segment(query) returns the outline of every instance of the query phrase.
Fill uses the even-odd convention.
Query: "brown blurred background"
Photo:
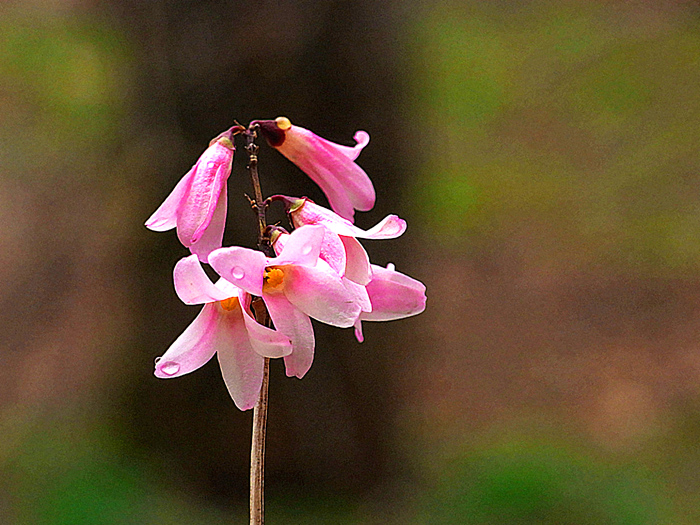
[[[163,524],[246,523],[251,413],[239,413],[228,396],[215,361],[176,381],[155,379],[152,365],[199,311],[179,302],[170,277],[175,262],[186,254],[173,233],[155,234],[142,225],[215,135],[233,124],[282,115],[328,139],[350,145],[354,130],[367,129],[373,140],[358,159],[377,187],[377,206],[355,220],[367,228],[391,212],[408,220],[408,231],[400,240],[364,243],[375,264],[392,263],[428,286],[428,309],[418,317],[389,323],[365,323],[366,342],[358,345],[351,332],[316,324],[317,356],[304,380],[286,378],[279,361],[272,368],[266,487],[268,523],[643,524],[699,524],[700,520],[700,6],[695,2],[487,1],[306,1],[268,2],[157,0],[25,0],[0,3],[0,327],[0,524]],[[265,194],[306,195],[325,204],[321,191],[292,164],[263,143],[259,164]],[[251,188],[239,153],[230,181],[227,244],[254,245],[255,221],[242,194]]]

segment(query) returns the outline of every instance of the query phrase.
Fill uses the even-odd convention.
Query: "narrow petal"
[[[373,227],[366,231],[356,227],[353,223],[330,210],[316,204],[307,198],[301,199],[294,199],[282,196],[276,196],[283,201],[290,211],[293,224],[297,227],[306,224],[321,224],[339,235],[369,239],[390,239],[398,237],[406,231],[406,222],[395,215],[389,215]]]
[[[342,282],[345,287],[352,296],[355,303],[358,304],[362,312],[372,312],[372,304],[365,286],[356,283],[347,278],[343,278]]]
[[[226,139],[221,139],[209,147],[200,158],[195,166],[191,184],[182,204],[178,209],[177,225],[178,237],[184,246],[189,247],[198,241],[210,224],[220,195],[231,172],[233,153],[232,144]]]
[[[216,307],[216,303],[206,304],[195,319],[156,363],[155,376],[161,378],[169,378],[178,377],[196,370],[208,362],[217,350],[219,341],[218,334],[220,330],[219,323],[221,313]]]
[[[362,322],[361,318],[358,318],[355,323],[355,329],[354,331],[357,341],[361,343],[364,342],[364,337],[362,327]]]
[[[249,293],[243,292],[239,296],[244,317],[243,317],[251,345],[254,351],[263,357],[274,358],[284,357],[292,353],[292,346],[290,338],[278,331],[266,327],[258,323],[252,316],[249,311],[252,298]]]
[[[318,184],[326,195],[333,210],[346,219],[353,220],[354,210],[366,211],[372,208],[375,202],[375,192],[371,181],[364,171],[354,162],[362,148],[368,143],[369,137],[365,132],[355,134],[358,144],[354,147],[341,146],[326,140],[303,128],[292,126],[285,131],[284,141],[276,148]]]
[[[176,292],[182,301],[186,304],[198,304],[215,302],[226,299],[234,295],[228,295],[221,289],[214,285],[204,271],[198,259],[197,255],[191,255],[180,260],[176,265],[173,273]]]
[[[345,277],[359,284],[364,285],[368,284],[371,280],[372,274],[369,258],[367,253],[359,241],[353,237],[339,236],[344,246],[346,254],[346,260]]]
[[[285,267],[284,292],[289,301],[307,315],[324,323],[340,327],[351,327],[361,311],[361,305],[357,303],[356,298],[351,290],[345,287],[339,276],[324,262],[320,260],[316,267],[290,266]]]
[[[369,321],[383,321],[399,319],[418,314],[424,310],[426,305],[425,286],[421,282],[394,270],[372,265],[373,278],[366,288],[372,304],[372,313],[362,313],[361,319]]]
[[[313,361],[315,340],[313,329],[310,318],[289,302],[285,295],[281,293],[266,293],[263,297],[276,329],[286,335],[291,339],[293,347],[292,353],[284,358],[287,376],[301,378],[307,373]]]
[[[240,247],[230,247],[216,250],[209,255],[209,263],[220,276],[244,290],[254,295],[261,296],[262,294],[263,276],[266,264],[266,257],[262,252]]]
[[[225,182],[223,187],[210,222],[208,226],[203,232],[200,238],[189,247],[191,252],[197,255],[202,262],[208,262],[208,255],[213,251],[222,247],[223,238],[226,220],[227,208],[227,185]]]
[[[346,249],[341,239],[341,237],[329,230],[326,230],[320,252],[320,258],[329,264],[337,274],[341,277],[345,275],[347,260]]]
[[[227,342],[218,350],[217,355],[224,381],[235,404],[241,410],[247,410],[253,408],[259,396],[262,383],[264,364],[264,358],[254,352],[246,335],[241,316],[236,318],[239,322],[233,323],[225,330],[226,336],[221,338]]]
[[[166,231],[176,227],[177,223],[178,210],[182,205],[183,201],[191,183],[194,172],[194,166],[188,173],[184,175],[170,194],[160,206],[145,223],[146,227],[154,231]]]
[[[296,229],[285,239],[282,251],[277,258],[267,259],[268,265],[277,265],[294,264],[298,265],[311,266],[315,265],[319,256],[326,229],[321,226],[306,226]]]

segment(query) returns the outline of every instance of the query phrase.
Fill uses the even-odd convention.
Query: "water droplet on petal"
[[[307,244],[308,245],[303,246],[302,250],[301,251],[303,255],[309,255],[311,252],[313,247],[312,246]]]
[[[231,271],[231,275],[232,275],[234,279],[243,279],[245,276],[245,272],[242,268],[238,267],[233,267]]]
[[[154,361],[156,365],[157,363],[158,365],[158,362],[163,358],[161,357],[156,357]]]
[[[392,263],[388,263],[386,268],[391,271],[395,271],[395,265]]]
[[[170,376],[175,375],[180,369],[180,365],[175,362],[166,362],[160,367],[160,371],[164,374]]]

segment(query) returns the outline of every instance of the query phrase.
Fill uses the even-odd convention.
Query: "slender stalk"
[[[265,357],[263,379],[259,398],[254,408],[253,421],[251,451],[250,490],[250,525],[263,525],[264,521],[264,470],[266,430],[268,399],[269,371],[269,359]]]
[[[269,358],[264,358],[264,364],[262,384],[259,397],[254,408],[251,447],[250,478],[250,525],[264,525],[264,466],[266,429],[268,406],[269,368]],[[267,233],[267,228],[265,212],[267,204],[263,199],[257,168],[257,157],[258,147],[254,142],[256,135],[256,127],[250,127],[244,133],[249,160],[248,168],[253,186],[255,199],[251,204],[257,215],[259,229],[258,238],[258,248],[268,256],[275,256]],[[266,326],[270,326],[270,318],[262,300],[257,298],[252,302],[256,320]]]

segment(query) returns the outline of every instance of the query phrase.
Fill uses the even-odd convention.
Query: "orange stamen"
[[[221,306],[224,310],[228,311],[232,311],[239,306],[239,301],[238,297],[230,297],[219,302]]]
[[[273,288],[276,288],[282,284],[284,279],[284,273],[281,269],[277,268],[267,268],[264,274],[265,284]]]

